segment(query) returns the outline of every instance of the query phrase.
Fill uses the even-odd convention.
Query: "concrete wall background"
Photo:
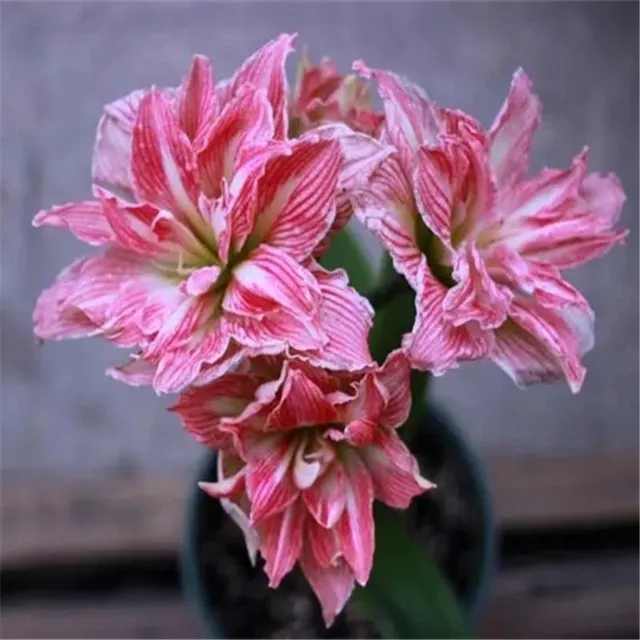
[[[638,5],[634,3],[500,3],[264,3],[2,2],[1,49],[1,238],[2,282],[0,319],[2,463],[4,470],[58,471],[73,475],[118,472],[128,468],[162,470],[191,465],[199,451],[150,390],[132,389],[103,377],[106,365],[124,360],[126,354],[96,340],[37,346],[31,334],[31,311],[38,292],[86,248],[62,231],[31,229],[31,218],[40,208],[89,196],[90,151],[102,104],[140,86],[177,84],[196,51],[211,56],[218,78],[226,77],[250,53],[280,31],[298,31],[314,56],[330,54],[346,69],[355,58],[399,71],[422,84],[437,101],[471,111],[488,126],[505,95],[514,69],[521,64],[531,76],[544,105],[543,122],[535,142],[532,167],[565,166],[584,143],[590,144],[592,169],[618,172],[629,196],[622,222],[632,230],[626,247],[570,275],[597,311],[596,348],[585,360],[590,370],[582,393],[575,398],[564,385],[520,391],[495,367],[484,363],[468,365],[436,381],[432,388],[482,451],[547,453],[601,451],[638,446]]]

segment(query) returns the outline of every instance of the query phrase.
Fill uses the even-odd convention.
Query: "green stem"
[[[373,290],[367,297],[373,308],[377,311],[386,306],[396,298],[404,294],[412,291],[410,286],[403,277],[399,276],[389,282]]]

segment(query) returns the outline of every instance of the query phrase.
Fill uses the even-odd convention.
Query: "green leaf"
[[[356,589],[353,598],[374,620],[386,638],[472,638],[472,630],[448,580],[441,571],[434,558],[425,545],[410,534],[399,512],[377,503],[375,507],[376,545],[373,569],[367,586]]]
[[[344,268],[348,275],[350,283],[357,291],[364,295],[372,289],[375,281],[375,273],[370,261],[355,237],[353,230],[348,227],[342,230],[333,237],[327,250],[320,260],[321,265],[328,269]]]

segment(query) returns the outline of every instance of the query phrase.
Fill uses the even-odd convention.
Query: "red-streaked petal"
[[[365,78],[374,78],[378,83],[380,95],[384,103],[386,119],[386,128],[392,140],[396,141],[399,134],[404,140],[411,148],[415,149],[422,144],[435,142],[440,128],[438,116],[433,104],[421,88],[406,79],[387,71],[369,68],[362,61],[358,61],[353,64],[353,69],[361,76]]]
[[[204,387],[193,387],[183,392],[179,397],[177,403],[169,409],[179,415],[185,428],[200,442],[211,447],[219,446],[218,441],[226,441],[226,433],[220,432],[219,425],[221,419],[238,416],[253,400],[260,381],[254,375],[244,374],[229,374]]]
[[[587,371],[580,361],[580,357],[593,347],[593,314],[590,310],[572,309],[549,309],[528,302],[514,301],[511,311],[511,321],[495,332],[495,343],[491,353],[492,359],[521,387],[537,382],[546,382],[566,378],[571,390],[576,394],[580,389]]]
[[[406,509],[414,497],[436,486],[420,475],[417,461],[395,431],[378,430],[375,442],[359,451],[371,475],[376,499],[381,501],[394,508]]]
[[[412,332],[403,338],[402,347],[414,368],[424,371],[430,371],[435,375],[443,375],[448,369],[457,368],[460,361],[478,359],[487,355],[492,343],[491,333],[478,331],[468,326],[455,327],[443,319],[443,303],[448,290],[437,281],[429,271],[425,261],[423,261],[418,281],[419,285],[416,297],[416,319]]]
[[[303,492],[302,496],[306,507],[317,523],[325,529],[329,529],[334,527],[342,515],[345,507],[345,473],[341,464],[336,463],[331,465],[319,479]]]
[[[278,157],[268,162],[265,172],[260,181],[260,190],[254,234],[262,241],[287,253],[298,261],[306,260],[329,231],[336,216],[336,190],[341,161],[340,147],[336,141],[312,141],[305,139],[294,143],[291,155]]]
[[[105,373],[113,379],[135,387],[152,385],[156,369],[156,366],[143,358],[139,357],[134,357],[124,364],[116,367],[109,367]]]
[[[222,268],[216,265],[212,266],[202,267],[191,272],[187,279],[181,283],[181,290],[190,296],[199,296],[205,294],[218,280],[222,272]]]
[[[223,309],[234,314],[258,317],[276,310],[281,306],[291,313],[302,317],[313,316],[317,312],[320,296],[318,284],[309,271],[294,261],[287,253],[268,245],[261,245],[248,258],[234,269],[232,278],[223,300]]]
[[[387,402],[378,420],[379,425],[390,428],[397,428],[404,424],[408,418],[412,400],[410,383],[411,371],[409,362],[403,351],[399,349],[390,353],[383,365],[375,374],[376,380],[387,390]]]
[[[196,207],[199,191],[198,176],[194,154],[190,141],[184,132],[180,130],[175,114],[167,99],[161,92],[154,88],[142,98],[133,131],[132,148],[132,177],[134,189],[138,200],[166,209],[177,215],[181,214],[196,225],[200,216]]]
[[[100,327],[85,312],[75,307],[65,305],[70,294],[78,285],[85,264],[91,258],[84,258],[73,263],[59,274],[55,282],[41,293],[36,303],[33,314],[34,330],[35,335],[41,340],[54,340],[87,337],[101,333]]]
[[[282,34],[263,46],[244,62],[225,88],[224,93],[228,96],[232,96],[247,83],[266,90],[267,97],[273,109],[275,128],[275,137],[279,139],[286,138],[288,127],[288,87],[285,66],[287,56],[293,50],[292,43],[297,34]]]
[[[276,588],[281,581],[293,568],[302,550],[304,524],[306,517],[305,511],[300,501],[296,501],[281,513],[271,517],[260,524],[259,531],[261,542],[260,551],[266,562],[264,569],[269,577],[269,587]]]
[[[92,160],[92,181],[115,187],[129,194],[131,190],[131,148],[133,127],[142,98],[146,94],[146,90],[135,90],[122,98],[106,105],[98,125]]]
[[[33,226],[39,227],[44,225],[63,228],[67,228],[76,238],[93,246],[99,246],[113,241],[114,234],[104,214],[103,207],[99,201],[84,201],[55,206],[50,209],[41,211],[34,217]]]
[[[386,406],[389,398],[387,389],[378,381],[373,373],[369,373],[356,383],[356,395],[350,402],[342,407],[343,414],[341,419],[347,426],[353,421],[360,422],[364,421],[372,425],[376,425]],[[362,428],[357,425],[354,429],[356,434],[362,434]]]
[[[299,370],[290,369],[282,386],[280,399],[270,414],[265,425],[266,429],[293,429],[308,426],[328,424],[337,420],[337,411],[327,399],[325,393]]]
[[[345,511],[336,525],[341,539],[344,556],[354,573],[355,578],[359,584],[363,585],[367,583],[373,562],[374,542],[374,523],[372,509],[374,495],[372,481],[366,466],[357,454],[349,452],[345,460],[346,481],[345,488]]]
[[[508,240],[509,244],[516,247],[526,256],[539,261],[549,262],[560,268],[575,267],[605,255],[613,246],[622,242],[627,235],[627,231],[616,231],[612,229],[617,222],[626,198],[622,185],[614,174],[604,175],[594,173],[587,176],[578,189],[577,194],[568,204],[557,211],[554,218],[550,218],[548,213],[538,221],[534,218],[526,225],[521,226]]]
[[[259,91],[251,86],[245,86],[227,103],[218,117],[204,124],[197,160],[204,193],[209,197],[219,196],[222,192],[222,181],[231,182],[238,167],[246,158],[248,151],[263,145],[272,138],[274,126],[271,108],[263,91]]]
[[[532,82],[520,67],[514,74],[508,95],[493,123],[489,132],[490,154],[490,162],[497,182],[500,188],[510,188],[523,179],[528,169],[529,157],[533,136],[540,122],[541,104],[539,99],[532,91]]]
[[[216,110],[216,104],[214,92],[214,83],[212,66],[207,57],[202,55],[194,55],[190,69],[179,90],[177,109],[179,125],[197,149],[205,128],[214,117]]]
[[[490,276],[483,259],[474,245],[469,245],[455,256],[453,268],[453,277],[458,283],[446,293],[442,305],[444,320],[457,327],[470,323],[476,321],[482,330],[489,330],[500,326],[506,319],[513,295],[507,286],[496,283]]]
[[[275,434],[260,437],[258,442],[252,445],[246,455],[257,461],[251,463],[247,476],[247,492],[251,502],[251,521],[254,525],[283,511],[295,501],[300,492],[292,481],[291,470],[296,449],[296,442],[291,440],[287,435]],[[255,451],[258,447],[260,452],[260,459]]]
[[[450,243],[453,230],[455,209],[463,205],[461,190],[470,168],[470,154],[463,141],[450,138],[442,141],[440,146],[436,148],[422,147],[417,154],[417,164],[413,177],[416,201],[424,224],[448,247]]]
[[[344,271],[338,270],[332,272],[326,271],[318,265],[313,265],[311,269],[319,284],[321,295],[319,311],[319,323],[328,339],[321,352],[308,357],[319,366],[348,371],[362,370],[374,363],[368,345],[369,332],[373,322],[373,310],[367,299],[361,296],[352,288],[348,286],[348,277]]]
[[[417,288],[417,276],[421,259],[421,253],[418,247],[416,236],[416,225],[418,216],[411,186],[407,175],[397,156],[391,156],[372,175],[369,185],[365,188],[354,190],[350,195],[356,217],[363,223],[365,227],[376,235],[391,255],[395,269],[405,277],[413,288]]]
[[[205,373],[210,381],[227,372],[237,362],[237,358],[229,351],[230,337],[224,329],[221,322],[217,321],[214,325],[193,335],[192,339],[185,343],[176,345],[175,349],[165,349],[160,355],[153,385],[157,393],[173,393],[182,391]]]
[[[335,565],[328,567],[322,567],[315,559],[313,554],[307,548],[300,557],[300,565],[302,570],[318,599],[321,605],[324,622],[327,627],[332,625],[336,617],[342,610],[349,599],[355,585],[353,573],[347,563],[342,559],[336,561]]]

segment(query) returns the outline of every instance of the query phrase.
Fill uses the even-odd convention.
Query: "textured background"
[[[2,200],[1,385],[2,465],[5,470],[59,471],[72,475],[121,472],[133,468],[165,470],[189,466],[199,452],[151,391],[131,389],[105,378],[102,371],[110,363],[123,361],[126,354],[96,340],[37,346],[31,334],[31,309],[40,290],[51,282],[59,270],[86,249],[62,230],[32,230],[31,217],[42,207],[88,197],[91,146],[102,104],[140,86],[177,84],[196,51],[211,56],[218,78],[226,77],[249,54],[280,31],[298,31],[313,55],[331,54],[346,69],[355,58],[399,71],[423,85],[438,102],[470,110],[488,126],[507,92],[512,71],[521,64],[531,76],[544,105],[543,122],[535,142],[532,167],[565,166],[584,143],[590,144],[592,169],[618,172],[629,196],[621,221],[632,230],[625,248],[569,276],[589,298],[597,314],[596,349],[585,358],[589,371],[582,393],[575,398],[564,385],[520,391],[496,368],[484,363],[468,365],[438,380],[432,387],[482,451],[547,453],[613,451],[638,445],[638,3],[498,3],[193,3],[2,2],[1,83],[2,133]]]

